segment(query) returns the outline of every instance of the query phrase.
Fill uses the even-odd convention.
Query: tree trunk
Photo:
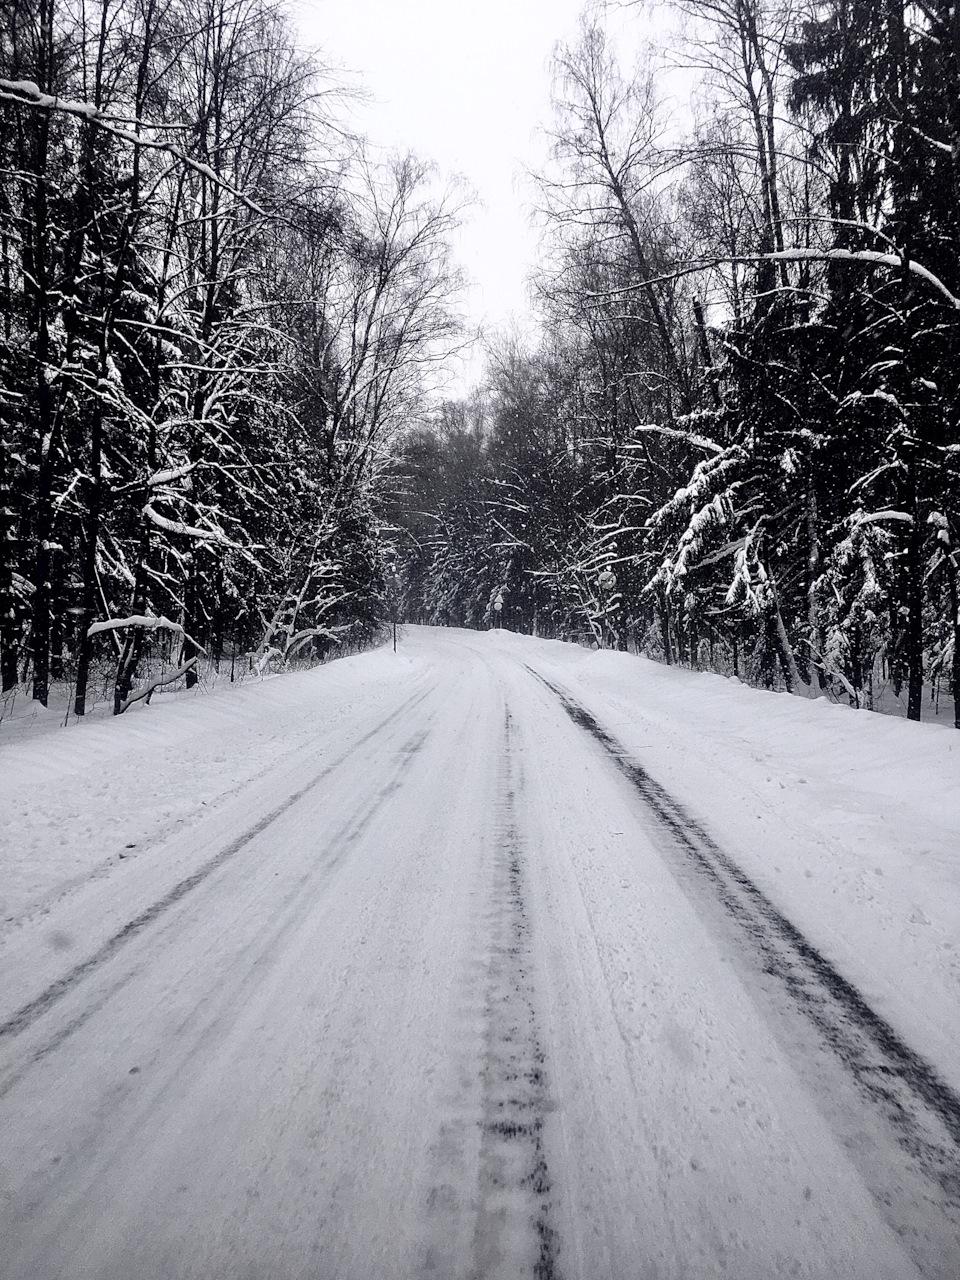
[[[4,693],[18,684],[19,653],[22,636],[22,602],[14,584],[14,566],[20,563],[17,513],[18,503],[15,493],[13,452],[14,426],[17,411],[4,397],[0,397],[0,682]],[[0,214],[4,229],[0,241],[2,268],[0,274],[0,313],[2,317],[4,345],[10,351],[13,335],[14,296],[12,263],[14,240],[6,231],[14,222],[13,209],[4,192],[0,192]]]
[[[34,586],[32,613],[33,698],[46,707],[49,697],[49,663],[51,599],[50,586],[50,543],[53,521],[52,493],[55,450],[53,401],[48,380],[50,351],[49,322],[50,301],[48,259],[49,228],[48,223],[47,174],[50,121],[48,113],[42,112],[36,122],[36,144],[31,168],[34,176],[32,251],[27,257],[32,279],[30,289],[35,330],[34,352],[37,424],[36,431],[39,447],[39,461],[35,527]],[[52,0],[41,3],[38,75],[40,88],[51,91],[53,31]]]
[[[906,565],[907,622],[904,643],[908,690],[907,719],[918,721],[921,719],[923,691],[923,533],[919,518],[919,509],[916,497],[917,489],[915,464],[911,463],[909,471],[909,481],[912,493],[911,507],[913,518],[908,535]]]
[[[44,706],[48,705],[51,613],[50,544],[53,522],[52,492],[54,465],[54,418],[49,388],[46,383],[46,361],[48,346],[45,316],[37,342],[37,367],[38,430],[41,448],[36,510],[34,571],[34,588],[32,608],[32,651],[34,671],[33,698]]]
[[[0,681],[4,693],[17,686],[21,612],[20,602],[14,586],[13,573],[18,543],[15,502],[12,483],[10,449],[4,440],[0,440]],[[0,432],[6,427],[5,414],[0,403]]]
[[[814,650],[822,655],[823,647],[816,596],[816,585],[819,571],[820,553],[817,497],[809,473],[805,496],[805,513],[807,536],[807,587],[806,591],[807,619],[809,634],[809,682],[811,691],[816,697],[824,693],[820,670],[816,663]]]
[[[665,600],[664,600],[659,611],[659,615],[664,659],[666,665],[672,665],[672,655],[670,637],[670,626],[669,609]]]
[[[77,643],[77,667],[74,710],[76,716],[84,716],[92,643],[92,639],[87,635],[96,615],[97,554],[99,544],[102,497],[102,418],[98,405],[94,410],[91,426],[90,459],[91,489],[86,525],[86,541],[83,565],[82,603]]]
[[[952,617],[953,650],[952,661],[952,690],[954,702],[954,727],[960,730],[960,585],[958,585],[958,568],[954,553],[947,558],[949,577],[949,595]]]
[[[694,298],[692,302],[701,353],[713,404],[716,409],[721,408],[721,397],[719,389],[718,375],[714,363],[706,328],[702,304],[699,298]]]
[[[199,657],[200,651],[192,636],[199,628],[200,617],[199,592],[199,576],[196,565],[196,557],[199,549],[195,547],[189,568],[184,597],[184,616],[183,620],[184,630],[180,661],[181,666]],[[187,689],[194,687],[198,681],[195,662],[186,672],[185,681]]]
[[[774,625],[783,669],[788,689],[792,693],[809,693],[809,688],[801,676],[793,649],[789,639],[779,606],[774,607]]]

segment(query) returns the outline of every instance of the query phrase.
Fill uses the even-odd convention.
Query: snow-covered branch
[[[175,143],[159,139],[153,139],[115,123],[117,118],[105,113],[91,103],[66,99],[42,92],[34,82],[26,80],[13,81],[0,78],[0,98],[20,105],[51,112],[57,111],[79,118],[132,145],[166,153],[183,165],[206,178],[233,196],[252,211],[263,217],[269,217],[267,211],[205,163],[192,157]],[[134,124],[137,129],[154,130],[168,128],[165,124],[157,126],[129,117],[121,117],[125,122]],[[184,126],[171,126],[178,129]]]
[[[211,529],[205,529],[168,519],[155,511],[151,505],[147,504],[143,509],[144,516],[157,527],[165,531],[205,541],[211,541],[238,551],[243,549],[240,544],[234,542],[219,530]]]
[[[183,633],[183,626],[162,616],[132,615],[121,619],[109,619],[92,624],[88,629],[86,635],[90,637],[105,632],[130,627],[136,627],[146,630],[164,629],[177,633]]]
[[[694,447],[716,454],[724,453],[724,447],[696,433],[666,426],[659,424],[647,424],[633,428],[634,433],[641,434],[652,433],[679,440]],[[626,450],[639,450],[644,446],[627,444],[620,447]]]
[[[586,296],[595,299],[604,299],[620,295],[637,293],[653,285],[675,281],[686,276],[729,265],[748,265],[766,262],[843,262],[864,266],[881,266],[892,270],[907,271],[925,281],[945,298],[954,309],[960,310],[960,300],[935,273],[928,268],[905,255],[868,250],[848,250],[840,248],[796,248],[757,254],[718,256],[689,262],[670,271],[645,279],[641,282],[607,289],[585,291]]]
[[[860,525],[866,525],[889,521],[914,524],[914,517],[908,512],[890,509],[858,515],[856,523]]]

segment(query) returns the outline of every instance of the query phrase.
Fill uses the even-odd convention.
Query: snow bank
[[[307,751],[319,754],[336,744],[339,726],[396,698],[397,686],[424,669],[422,662],[384,648],[305,671],[217,689],[203,696],[163,697],[120,718],[92,719],[62,727],[62,715],[34,708],[22,731],[0,736],[0,937],[92,876],[110,874],[120,860],[136,857],[220,804],[292,754]]]

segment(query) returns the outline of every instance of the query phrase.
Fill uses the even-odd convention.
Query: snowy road
[[[17,932],[0,953],[0,1275],[6,1280],[372,1280],[432,1276],[442,1280],[713,1280],[804,1276],[827,1280],[955,1280],[960,1271],[960,1106],[953,1088],[763,893],[711,833],[711,816],[666,792],[612,731],[529,652],[460,632],[411,631],[394,674],[379,660],[376,688],[329,728],[317,703],[315,750],[302,743],[157,848],[82,882]]]

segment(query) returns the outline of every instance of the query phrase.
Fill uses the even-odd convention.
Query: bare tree
[[[576,45],[558,47],[554,61],[556,123],[552,136],[556,172],[538,175],[549,219],[563,233],[584,234],[592,238],[622,237],[631,287],[644,298],[648,324],[656,335],[660,361],[682,411],[690,410],[693,397],[688,363],[670,285],[664,283],[663,239],[657,236],[658,205],[673,158],[664,147],[664,130],[651,67],[643,68],[631,78],[623,78],[602,28],[584,21]]]

